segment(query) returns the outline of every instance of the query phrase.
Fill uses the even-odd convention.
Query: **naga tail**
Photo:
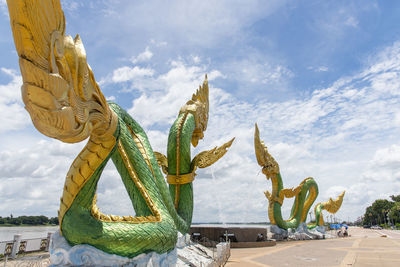
[[[314,210],[316,218],[316,224],[319,225],[324,225],[324,222],[322,214],[322,210],[325,210],[333,214],[337,212],[340,208],[342,204],[345,193],[345,191],[343,191],[334,201],[331,197],[327,202],[318,203],[315,207]]]

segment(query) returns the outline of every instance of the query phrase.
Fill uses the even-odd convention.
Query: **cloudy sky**
[[[110,0],[86,1],[62,0],[67,23],[66,33],[73,36],[79,33],[87,51],[89,62],[105,96],[121,105],[146,129],[154,150],[165,153],[169,128],[181,107],[189,98],[208,72],[210,88],[210,118],[205,137],[193,151],[192,155],[236,137],[231,149],[221,160],[208,169],[199,171],[194,183],[195,199],[194,222],[268,222],[267,203],[263,191],[271,189],[271,182],[266,180],[256,162],[253,145],[254,123],[258,123],[261,136],[280,166],[285,188],[296,186],[306,177],[315,177],[319,187],[317,202],[335,198],[341,191],[347,190],[342,207],[336,216],[344,220],[356,220],[375,199],[400,193],[400,30],[398,23],[400,4],[396,1],[255,1],[144,1]],[[9,22],[5,0],[0,1],[0,215],[39,215],[56,216],[65,176],[70,164],[86,143],[65,144],[42,135],[33,127],[20,96],[21,78]],[[134,213],[119,177],[111,161],[100,180],[98,191],[99,207],[103,212],[124,215]],[[285,215],[290,210],[292,201],[286,200],[283,208]]]

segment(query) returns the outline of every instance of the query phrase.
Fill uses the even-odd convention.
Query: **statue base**
[[[65,238],[60,235],[59,230],[52,235],[50,246],[50,258],[51,266],[130,266],[141,267],[154,266],[152,267],[161,266],[217,266],[213,258],[213,252],[209,249],[198,244],[195,244],[190,241],[190,236],[178,233],[178,240],[175,249],[167,253],[161,254],[154,252],[139,255],[134,258],[129,258],[106,253],[92,246],[86,244],[73,246],[69,245]]]
[[[331,238],[335,237],[330,235],[325,232],[325,227],[323,226],[317,226],[313,229],[308,229],[306,223],[301,223],[297,229],[292,229],[290,228],[287,230],[281,228],[276,225],[271,225],[269,228],[269,233],[271,233],[271,237],[270,235],[269,238],[277,240],[305,240],[322,239]]]

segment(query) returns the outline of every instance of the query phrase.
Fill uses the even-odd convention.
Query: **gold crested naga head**
[[[343,191],[334,201],[331,197],[327,202],[322,203],[324,209],[331,213],[336,213],[340,208],[342,204],[345,193],[345,191]]]
[[[255,152],[258,164],[262,167],[262,171],[264,175],[266,175],[267,179],[269,179],[275,177],[279,172],[279,166],[277,162],[275,160],[269,153],[266,146],[265,147],[264,141],[260,140],[259,131],[257,124],[255,124],[255,128],[254,141]]]
[[[92,71],[86,61],[86,53],[82,42],[78,34],[74,39],[70,36],[65,36],[65,19],[59,1],[52,2],[55,12],[46,12],[46,19],[38,19],[43,17],[43,10],[50,8],[48,1],[13,1],[7,0],[15,44],[18,53],[21,72],[23,78],[22,97],[34,125],[44,135],[70,143],[79,142],[91,135],[101,138],[106,135],[112,134],[116,127],[116,119],[109,107],[94,78]],[[26,16],[28,10],[39,13]]]
[[[192,137],[191,142],[194,147],[197,147],[198,141],[204,137],[204,132],[207,128],[209,108],[209,89],[208,84],[207,75],[205,75],[205,79],[202,86],[199,86],[199,89],[197,89],[195,94],[193,94],[192,99],[187,102],[180,110],[179,114],[186,113],[192,113],[195,118],[195,128]]]

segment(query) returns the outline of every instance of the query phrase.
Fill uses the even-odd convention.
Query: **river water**
[[[13,240],[15,234],[21,234],[23,239],[43,238],[47,237],[48,232],[55,232],[60,227],[56,226],[29,226],[27,227],[0,227],[0,242],[5,241],[9,241]],[[264,227],[269,224],[234,224],[230,223],[226,224],[220,224],[192,223],[194,227],[198,226],[219,227],[244,227],[249,228],[256,227],[256,228],[260,227]]]
[[[55,232],[58,228],[58,226],[32,226],[28,227],[0,227],[0,242],[13,240],[15,234],[20,234],[22,235],[22,239],[43,238],[47,237],[48,232]]]

